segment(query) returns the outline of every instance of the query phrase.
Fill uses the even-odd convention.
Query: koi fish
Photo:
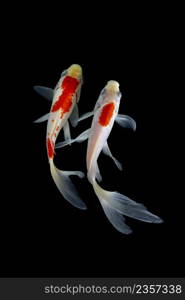
[[[109,148],[107,141],[115,121],[123,127],[132,128],[130,129],[136,130],[136,123],[131,117],[124,115],[118,114],[121,96],[119,88],[119,83],[115,81],[109,81],[101,93],[99,97],[93,112],[87,113],[80,118],[82,120],[92,115],[94,115],[91,128],[82,133],[76,138],[70,141],[70,143],[75,142],[81,142],[88,139],[86,162],[87,166],[87,176],[90,183],[92,184],[94,191],[100,202],[105,214],[112,225],[120,232],[124,234],[130,234],[132,231],[130,227],[125,224],[125,216],[126,216],[143,221],[153,223],[161,223],[162,221],[159,217],[149,212],[145,206],[132,200],[129,198],[117,192],[108,191],[102,188],[97,182],[102,180],[97,161],[101,151],[112,158],[118,168],[122,171],[122,167],[120,163],[112,154]],[[56,145],[56,148],[60,148],[69,144],[69,140]]]
[[[52,177],[57,187],[65,199],[75,206],[81,209],[86,209],[86,205],[84,203],[80,198],[76,189],[68,176],[74,175],[78,175],[81,179],[85,175],[79,171],[66,171],[60,170],[55,166],[54,161],[54,154],[55,143],[59,133],[64,128],[64,134],[65,140],[70,140],[70,131],[68,118],[74,128],[78,122],[78,109],[77,104],[79,100],[80,96],[82,81],[82,68],[78,65],[74,64],[62,73],[59,81],[54,90],[44,87],[39,86],[35,86],[34,89],[41,95],[52,102],[50,113],[45,115],[34,122],[39,123],[48,120],[47,126],[46,141],[47,153]]]

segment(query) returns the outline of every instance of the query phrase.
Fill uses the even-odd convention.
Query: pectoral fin
[[[136,123],[134,119],[129,116],[120,114],[118,114],[115,120],[120,126],[127,128],[129,128],[135,131],[136,129]]]
[[[40,123],[48,120],[50,113],[48,113],[38,119],[33,122],[35,123]]]
[[[94,112],[95,111],[91,111],[91,112],[86,113],[81,116],[78,120],[78,122],[79,122],[92,116],[93,116]]]
[[[39,86],[35,86],[33,87],[36,92],[43,97],[49,101],[52,101],[53,99],[54,92],[53,89],[47,87]]]
[[[78,143],[85,141],[87,139],[88,139],[90,133],[90,129],[87,129],[74,139],[67,140],[63,142],[59,143],[55,145],[55,148],[61,148],[75,142],[79,142]]]

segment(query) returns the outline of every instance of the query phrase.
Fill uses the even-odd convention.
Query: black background
[[[1,239],[0,272],[2,276],[126,276],[134,277],[147,276],[184,276],[183,214],[183,200],[178,194],[178,172],[174,170],[177,164],[178,150],[176,143],[178,138],[174,125],[176,89],[172,44],[174,45],[172,38],[173,28],[163,24],[163,15],[139,14],[127,16],[127,11],[123,10],[121,17],[116,10],[92,13],[90,18],[91,5],[84,12],[69,8],[57,7],[48,14],[34,6],[31,10],[27,7],[14,24],[6,36],[6,52],[3,58],[7,64],[5,76],[6,85],[5,92],[5,120],[4,131],[6,138],[4,143],[2,161],[5,165],[1,206]],[[103,177],[102,186],[109,190],[116,190],[147,206],[150,211],[163,218],[164,223],[159,225],[144,223],[128,218],[127,222],[133,230],[133,234],[129,236],[122,235],[113,228],[106,218],[96,197],[87,179],[72,178],[88,207],[88,211],[81,211],[73,207],[60,195],[51,178],[45,147],[46,124],[32,124],[34,120],[49,111],[51,105],[32,90],[33,85],[55,86],[60,77],[61,72],[73,63],[82,65],[84,76],[84,83],[79,104],[80,114],[92,110],[100,92],[108,80],[113,79],[118,81],[123,95],[120,106],[120,113],[131,115],[137,121],[137,131],[133,133],[115,124],[108,141],[112,152],[123,164],[123,172],[120,172],[109,158],[101,154],[99,160],[100,169]],[[86,142],[57,151],[56,162],[57,166],[65,170],[81,170],[86,172],[85,164]],[[91,125],[91,119],[81,123],[72,133],[73,138]]]

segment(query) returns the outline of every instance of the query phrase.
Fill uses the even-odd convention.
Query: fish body
[[[53,101],[51,108],[47,125],[47,150],[49,159],[53,159],[54,155],[54,148],[57,137],[62,128],[64,127],[70,116],[73,111],[74,107],[79,102],[80,93],[82,82],[82,71],[80,66],[76,65],[72,65],[61,77],[54,91]]]
[[[86,206],[79,196],[77,191],[69,176],[76,175],[81,178],[85,175],[79,171],[66,171],[60,170],[55,166],[54,161],[55,152],[54,151],[56,140],[61,130],[64,129],[64,134],[65,140],[70,140],[70,130],[68,121],[69,117],[74,128],[77,124],[78,120],[78,113],[77,104],[79,100],[80,96],[81,86],[83,81],[82,76],[82,68],[78,65],[75,64],[70,66],[67,70],[63,72],[59,81],[54,90],[47,88],[38,86],[34,88],[38,93],[46,98],[52,102],[50,113],[36,120],[37,123],[48,120],[47,125],[46,137],[46,141],[47,153],[52,177],[57,187],[65,199],[69,201],[73,205],[81,209],[86,209]]]
[[[119,91],[119,86],[117,82],[113,81],[108,81],[107,85],[103,91],[102,91],[95,107],[93,120],[88,141],[87,151],[86,164],[87,162],[88,178],[90,182],[95,181],[97,162],[99,155],[103,148],[109,136],[113,126],[116,117],[118,113],[120,102],[121,94]]]
[[[97,180],[101,180],[101,177],[97,162],[99,155],[102,150],[106,153],[110,154],[110,150],[108,147],[107,141],[118,113],[121,95],[118,82],[114,81],[109,81],[100,96],[95,107],[94,116],[89,136],[86,161],[87,161],[87,175],[89,180],[92,185],[97,196],[107,217],[113,226],[119,231],[127,235],[133,231],[126,225],[124,215],[147,222],[161,223],[162,221],[160,218],[149,212],[147,210],[142,204],[136,202],[117,192],[112,192],[104,190],[97,182]],[[128,116],[127,121],[132,127],[133,123]]]

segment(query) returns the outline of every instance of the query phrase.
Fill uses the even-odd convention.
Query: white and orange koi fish
[[[101,177],[97,162],[99,156],[102,151],[113,159],[115,163],[120,170],[122,169],[121,165],[117,159],[112,154],[109,148],[107,141],[115,120],[119,125],[136,130],[136,123],[131,117],[118,114],[119,105],[120,105],[121,94],[119,90],[119,83],[115,81],[109,81],[101,93],[95,107],[94,112],[88,113],[82,116],[79,120],[85,119],[91,115],[94,114],[91,128],[85,131],[73,140],[60,143],[55,148],[59,148],[74,142],[81,142],[88,138],[88,143],[86,160],[87,168],[87,176],[89,181],[92,185],[95,192],[109,221],[116,229],[122,233],[127,234],[131,233],[132,231],[125,223],[125,219],[123,215],[143,221],[153,223],[161,223],[162,221],[159,217],[147,211],[145,206],[132,200],[125,196],[117,192],[110,192],[100,187],[96,180],[101,181]]]
[[[58,135],[61,129],[64,129],[64,134],[65,140],[70,140],[70,130],[68,120],[70,117],[71,125],[75,127],[78,122],[78,111],[77,104],[79,100],[80,96],[82,81],[82,68],[78,65],[75,64],[70,66],[67,70],[63,72],[59,81],[57,85],[54,90],[45,87],[37,86],[33,87],[38,93],[52,102],[50,113],[45,115],[34,122],[39,123],[48,120],[47,127],[47,132],[46,141],[47,151],[50,167],[51,174],[56,185],[59,190],[65,199],[69,201],[73,205],[81,209],[86,209],[86,205],[84,203],[80,198],[76,189],[69,177],[71,175],[78,175],[81,179],[85,175],[79,171],[64,171],[57,169],[53,161],[54,157],[54,153],[55,143]]]

